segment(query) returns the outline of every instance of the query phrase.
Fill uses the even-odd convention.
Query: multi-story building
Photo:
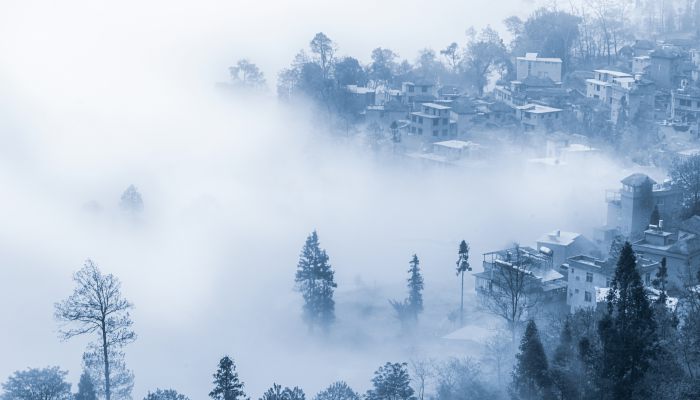
[[[687,87],[682,89],[678,89],[671,92],[671,119],[697,125],[700,120],[700,90],[692,87]]]
[[[616,264],[611,260],[603,261],[596,258],[584,255],[578,255],[568,259],[567,290],[566,302],[572,313],[579,309],[592,308],[596,308],[596,293],[603,288],[609,288],[615,272]],[[658,269],[659,265],[658,261],[646,259],[638,255],[637,260],[637,270],[643,278],[643,282],[645,286],[650,286],[652,282],[652,278]]]
[[[422,103],[420,111],[410,112],[410,117],[409,134],[420,135],[427,141],[437,141],[448,137],[457,135],[457,123],[450,118],[450,106],[433,103]]]
[[[629,238],[639,238],[648,227],[651,215],[656,206],[663,220],[673,223],[680,205],[680,193],[666,184],[658,184],[646,174],[637,173],[629,176],[622,180],[622,189],[618,191],[608,191],[606,198],[608,205],[606,229],[612,229]]]
[[[659,88],[670,90],[677,88],[679,86],[682,75],[681,67],[682,61],[681,55],[670,49],[659,49],[650,53],[650,65],[648,69],[648,76],[656,85]]]
[[[633,75],[623,72],[608,70],[594,70],[594,78],[586,80],[586,97],[597,99],[607,104],[612,104],[612,86],[616,85],[628,88],[633,84],[635,80]]]
[[[537,53],[528,53],[523,57],[516,57],[516,80],[523,82],[527,77],[548,78],[557,83],[561,83],[562,60],[558,58],[539,58]]]
[[[401,91],[402,93],[402,101],[411,107],[418,107],[421,103],[434,101],[437,97],[437,91],[434,83],[428,82],[403,82]]]
[[[680,228],[675,232],[666,231],[662,223],[658,226],[650,226],[644,233],[643,238],[633,243],[633,248],[638,257],[647,258],[659,262],[666,257],[669,281],[679,287],[695,282],[700,265],[700,237],[697,231],[697,223],[693,224],[693,228],[688,229],[688,224],[681,223]],[[650,271],[641,272],[643,281],[648,285],[654,276]]]
[[[521,124],[525,130],[555,130],[561,126],[561,115],[563,111],[562,109],[536,104],[528,104],[526,105],[516,107],[516,118]]]
[[[584,254],[590,254],[596,251],[596,247],[594,243],[579,233],[556,230],[541,237],[537,242],[537,246],[540,250],[544,248],[551,251],[550,255],[552,259],[553,266],[557,268],[566,262],[567,259],[573,256]]]
[[[499,294],[513,294],[513,280],[517,280],[519,293],[522,297],[522,301],[536,301],[539,308],[558,308],[566,305],[566,277],[553,266],[551,256],[546,249],[538,250],[528,247],[516,247],[483,254],[483,272],[475,273],[475,287],[478,298],[482,304],[491,301],[495,298],[499,298]]]

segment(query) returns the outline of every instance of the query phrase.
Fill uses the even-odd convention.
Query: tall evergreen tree
[[[319,393],[315,396],[314,400],[360,400],[359,394],[354,391],[345,381],[339,381],[332,384],[328,387]]]
[[[273,382],[273,386],[266,391],[262,396],[260,400],[305,400],[305,394],[301,388],[295,387],[292,389],[286,386],[283,390],[281,385],[274,383]]]
[[[97,396],[94,383],[92,379],[87,371],[83,371],[80,377],[78,385],[78,392],[74,396],[74,400],[97,400]]]
[[[365,396],[365,400],[415,400],[414,391],[410,385],[410,378],[406,363],[392,363],[388,362],[376,371],[372,380],[373,385],[372,389],[368,390]]]
[[[546,355],[540,339],[537,327],[533,320],[529,320],[519,348],[520,352],[516,357],[517,361],[513,374],[513,380],[511,391],[514,398],[523,400],[551,398],[551,379]]]
[[[213,381],[214,387],[208,396],[215,400],[236,400],[245,398],[245,393],[243,390],[244,384],[239,379],[239,378],[234,361],[229,356],[224,356],[220,361],[216,372],[213,376],[214,380]]]
[[[655,279],[651,282],[653,286],[661,292],[656,302],[665,306],[667,298],[667,291],[668,276],[667,261],[666,257],[663,257],[660,263],[659,269],[655,275]]]
[[[422,291],[424,287],[424,281],[419,266],[420,262],[416,254],[414,254],[409,264],[410,266],[408,272],[410,275],[407,281],[408,283],[409,295],[407,300],[407,304],[411,311],[414,319],[417,319],[419,313],[423,312],[423,302]]]
[[[458,276],[461,276],[461,289],[460,312],[460,326],[463,326],[464,308],[464,273],[467,271],[471,271],[472,269],[469,263],[469,246],[464,239],[462,240],[459,246],[456,272]]]
[[[334,272],[329,262],[329,258],[325,250],[321,249],[317,233],[313,231],[308,237],[301,253],[297,268],[295,280],[297,285],[297,290],[301,292],[304,300],[303,313],[304,319],[311,330],[316,325],[320,325],[324,330],[328,329],[335,319],[335,303],[333,298],[334,290],[337,286],[334,280]]]
[[[573,399],[577,398],[578,389],[577,386],[579,378],[573,368],[575,357],[575,348],[573,340],[573,335],[571,327],[571,320],[567,317],[561,333],[559,344],[554,352],[550,374],[552,378],[553,389],[559,399]]]
[[[650,224],[653,225],[658,226],[661,219],[660,213],[657,205],[655,205],[650,217]]]
[[[656,327],[651,306],[646,296],[642,281],[636,267],[636,258],[630,243],[626,242],[623,246],[607,298],[607,313],[599,323],[598,329],[602,344],[602,374],[605,378],[603,385],[603,393],[613,399],[625,400],[629,399],[646,398],[640,385],[652,361],[655,345]]]

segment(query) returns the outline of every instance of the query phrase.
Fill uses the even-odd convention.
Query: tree
[[[479,36],[468,43],[463,60],[466,70],[474,80],[474,84],[478,91],[479,95],[482,95],[487,84],[489,76],[496,71],[503,71],[508,62],[508,55],[505,45],[497,32],[489,26],[483,29]]]
[[[55,318],[63,323],[65,329],[60,330],[61,339],[67,340],[76,336],[95,334],[98,343],[92,346],[100,353],[104,377],[104,392],[106,400],[111,400],[110,371],[111,365],[110,356],[136,339],[136,335],[131,328],[133,323],[129,312],[133,307],[131,303],[121,296],[121,282],[111,274],[103,275],[94,262],[88,258],[85,263],[83,268],[73,275],[73,279],[76,284],[74,291],[65,301],[55,304]]]
[[[297,387],[295,387],[292,389],[286,387],[282,389],[281,385],[273,384],[273,386],[264,393],[260,400],[305,400],[305,396],[304,391]]]
[[[375,81],[392,82],[395,74],[398,68],[396,61],[397,55],[392,50],[379,47],[373,50],[371,54],[371,61],[369,68],[369,77]]]
[[[536,52],[543,57],[556,57],[562,60],[564,70],[569,69],[571,54],[571,50],[579,35],[578,27],[580,20],[577,16],[555,9],[540,8],[533,13],[525,22],[523,26],[523,41],[529,52]]]
[[[333,293],[337,285],[334,280],[334,273],[325,250],[321,249],[317,233],[313,231],[308,237],[301,253],[297,268],[295,280],[297,286],[297,290],[301,292],[304,300],[303,313],[304,319],[312,330],[315,325],[320,325],[324,330],[328,329],[335,319]]]
[[[414,391],[410,385],[410,378],[406,363],[393,363],[387,362],[384,366],[380,367],[374,374],[372,381],[373,386],[372,389],[368,390],[365,396],[366,400],[416,400],[414,396]]]
[[[123,211],[134,214],[140,213],[143,209],[144,206],[141,194],[138,191],[136,187],[132,184],[125,190],[121,196],[120,202],[120,206]]]
[[[658,226],[661,219],[661,217],[658,209],[658,205],[655,205],[653,210],[650,216],[650,225],[653,225]]]
[[[444,49],[439,52],[447,61],[453,73],[457,71],[461,58],[458,44],[455,42],[453,42]]]
[[[15,371],[2,386],[4,393],[1,398],[4,400],[68,400],[72,397],[70,391],[71,385],[64,380],[68,372],[61,370],[58,366],[39,369],[32,368],[22,371]]]
[[[74,396],[74,400],[97,400],[97,395],[94,383],[88,371],[83,371],[80,378],[78,385],[78,392]]]
[[[417,384],[416,384],[418,392],[417,400],[422,400],[424,399],[427,381],[434,373],[434,362],[429,359],[410,359],[410,365],[411,371],[415,377]]]
[[[148,392],[144,400],[189,400],[188,397],[172,389],[168,389],[164,390],[157,388],[155,392]]]
[[[460,326],[463,326],[464,293],[464,273],[467,271],[471,271],[472,269],[469,263],[469,246],[466,241],[462,240],[459,246],[458,253],[458,259],[456,263],[457,267],[457,271],[456,272],[458,276],[461,275],[461,290],[460,313]]]
[[[625,242],[624,236],[620,235],[616,235],[613,239],[611,243],[608,255],[608,263],[616,263],[619,258],[623,247]]]
[[[536,324],[533,320],[529,320],[519,348],[520,352],[516,357],[517,361],[513,375],[512,394],[519,399],[542,399],[551,398],[551,379],[549,373],[547,357],[540,339]]]
[[[700,155],[696,155],[683,160],[677,160],[670,169],[669,174],[673,187],[681,191],[682,195],[682,204],[685,216],[700,215]]]
[[[328,387],[319,393],[315,396],[314,400],[360,400],[359,394],[354,391],[345,381],[339,381],[332,384]]]
[[[126,366],[124,352],[117,348],[111,348],[108,353],[109,367],[108,377],[109,383],[110,395],[113,400],[130,400],[134,382],[134,374]],[[99,345],[92,343],[83,355],[83,368],[89,374],[92,381],[96,383],[95,390],[98,398],[105,398],[106,394],[105,387],[106,382],[104,364],[104,356]]]
[[[354,85],[365,85],[367,82],[367,76],[366,72],[357,59],[350,57],[344,57],[335,63],[335,79],[339,86]]]
[[[335,52],[337,47],[333,41],[322,32],[318,32],[310,42],[310,48],[323,72],[324,80],[329,78],[334,59]]]
[[[423,312],[423,301],[422,292],[424,288],[424,281],[419,266],[420,262],[416,254],[414,254],[409,264],[410,266],[408,272],[410,275],[407,281],[408,283],[409,295],[407,300],[407,304],[412,314],[414,319],[417,319],[419,313]]]
[[[436,394],[435,398],[442,400],[459,400],[463,399],[478,400],[488,400],[499,398],[498,394],[484,383],[481,378],[481,366],[476,362],[469,358],[455,358],[453,357],[440,364],[436,369]]]
[[[657,271],[655,275],[655,279],[651,282],[653,286],[661,292],[656,302],[665,306],[667,298],[668,271],[667,265],[667,261],[666,257],[663,257],[660,263],[659,269]]]
[[[244,383],[240,381],[234,361],[228,356],[224,356],[219,362],[218,368],[216,372],[213,376],[213,383],[214,387],[208,396],[214,400],[232,400],[245,399],[245,392],[243,391]]]
[[[576,399],[578,394],[578,383],[579,377],[574,367],[576,353],[576,349],[574,344],[570,318],[567,317],[561,333],[559,344],[554,353],[553,360],[550,371],[552,386],[557,398],[562,399]]]
[[[246,59],[241,59],[236,64],[236,65],[229,68],[230,75],[233,82],[236,87],[251,89],[255,89],[264,87],[266,83],[264,75],[258,66]]]
[[[627,241],[622,249],[607,298],[607,313],[599,323],[598,328],[603,350],[602,371],[605,380],[604,384],[605,388],[604,393],[608,393],[614,399],[632,399],[645,396],[639,392],[639,387],[651,363],[654,354],[656,335],[656,327],[651,306],[646,296],[642,281],[636,268],[636,258],[631,245]]]
[[[512,342],[515,343],[516,331],[524,316],[536,307],[539,302],[541,292],[538,287],[536,278],[532,275],[533,262],[530,257],[525,257],[517,244],[513,249],[508,251],[506,260],[502,263],[494,264],[493,277],[490,290],[486,290],[481,298],[486,310],[504,319],[512,335]]]

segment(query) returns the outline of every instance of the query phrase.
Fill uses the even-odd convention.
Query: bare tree
[[[511,369],[514,358],[514,350],[512,338],[509,332],[502,330],[498,330],[495,335],[486,342],[486,354],[484,358],[485,362],[493,364],[496,374],[499,387],[502,387],[504,383],[503,376],[503,372]]]
[[[515,342],[516,329],[524,316],[538,304],[540,295],[537,284],[538,280],[532,271],[534,261],[525,255],[517,244],[512,250],[507,252],[507,257],[503,260],[496,260],[492,267],[492,277],[490,290],[486,290],[482,299],[482,305],[491,313],[504,319],[506,322]]]
[[[55,318],[63,323],[64,329],[60,330],[61,339],[67,340],[73,337],[88,334],[96,334],[98,341],[96,345],[101,352],[104,370],[104,391],[106,400],[111,400],[110,369],[111,365],[110,356],[118,349],[135,340],[136,336],[131,327],[133,323],[129,314],[132,304],[122,297],[120,289],[121,285],[120,281],[111,274],[103,275],[94,262],[88,258],[82,268],[73,275],[76,286],[73,293],[66,300],[55,304]]]
[[[423,400],[424,398],[427,380],[431,378],[434,374],[435,364],[432,359],[418,358],[409,360],[412,374],[417,385],[416,389],[418,400]]]

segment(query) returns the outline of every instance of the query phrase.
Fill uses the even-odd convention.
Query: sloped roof
[[[657,182],[655,181],[645,174],[641,173],[635,173],[623,179],[621,182],[625,185],[636,187],[640,186],[649,182],[653,185]]]

